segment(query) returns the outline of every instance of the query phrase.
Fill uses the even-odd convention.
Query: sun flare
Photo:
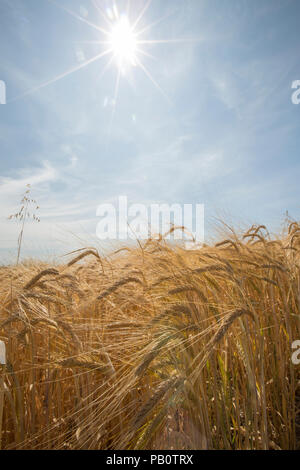
[[[136,36],[134,33],[127,17],[123,16],[113,27],[110,35],[109,42],[115,58],[120,66],[129,65],[136,65],[137,41]]]
[[[114,1],[112,7],[103,8],[99,0],[93,0],[93,5],[103,19],[103,25],[92,22],[86,14],[79,14],[62,5],[55,0],[48,0],[52,3],[63,10],[71,16],[84,23],[102,35],[97,40],[83,41],[79,41],[79,43],[86,44],[97,44],[100,50],[93,56],[81,61],[74,66],[39,85],[26,91],[10,101],[14,101],[39,90],[64,78],[106,57],[108,58],[99,76],[101,79],[114,62],[118,70],[117,72],[112,103],[114,103],[110,127],[111,127],[118,97],[121,76],[125,75],[131,67],[139,68],[165,98],[170,102],[168,95],[161,87],[145,64],[145,59],[151,58],[152,60],[156,58],[146,50],[148,46],[163,44],[172,44],[197,41],[199,39],[194,38],[188,39],[173,38],[169,39],[157,39],[145,38],[144,34],[167,17],[159,18],[153,22],[148,24],[144,21],[144,25],[141,29],[139,26],[151,4],[153,0],[144,0],[144,5],[138,14],[133,20],[130,11],[130,0],[128,0],[126,9],[118,7]]]

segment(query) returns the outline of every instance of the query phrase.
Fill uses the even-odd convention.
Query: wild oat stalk
[[[16,219],[21,222],[21,230],[18,239],[18,247],[17,260],[16,264],[19,264],[20,257],[23,238],[25,223],[28,218],[32,218],[35,221],[40,222],[40,218],[35,214],[35,211],[40,210],[36,200],[30,197],[31,189],[31,185],[27,183],[26,188],[27,188],[20,203],[20,211],[15,214],[9,215],[9,220]],[[28,212],[31,206],[36,206],[32,213]]]

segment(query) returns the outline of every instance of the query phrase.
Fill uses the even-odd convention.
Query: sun
[[[123,8],[117,7],[116,1],[106,3],[111,6],[105,8],[101,6],[103,0],[92,0],[93,5],[98,11],[103,20],[106,25],[97,24],[91,21],[87,15],[83,14],[79,14],[58,3],[57,0],[47,0],[59,8],[60,8],[73,17],[89,26],[100,34],[99,39],[92,41],[78,41],[84,44],[95,44],[99,45],[99,52],[95,55],[83,61],[62,73],[31,89],[14,98],[13,101],[41,89],[89,65],[106,57],[108,58],[107,62],[102,68],[99,78],[101,78],[114,62],[118,70],[116,80],[113,99],[114,106],[112,114],[112,120],[114,113],[119,91],[120,77],[128,72],[131,67],[139,68],[155,86],[160,93],[170,102],[168,95],[160,86],[146,66],[143,59],[151,58],[156,59],[146,51],[147,46],[162,44],[171,44],[202,40],[199,38],[145,39],[144,34],[167,17],[162,17],[150,24],[145,24],[143,28],[139,30],[139,25],[144,17],[153,0],[144,0],[144,5],[134,20],[130,11],[130,5],[133,0],[127,0],[127,8]]]
[[[117,62],[120,67],[129,66],[127,65],[135,66],[137,63],[137,38],[126,16],[122,16],[116,24],[112,27],[112,31],[109,35],[109,45],[115,58]]]

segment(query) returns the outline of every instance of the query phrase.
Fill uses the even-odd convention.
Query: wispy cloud
[[[53,181],[57,178],[57,171],[53,167],[48,161],[44,161],[41,168],[34,168],[36,169],[29,168],[21,169],[17,170],[17,177],[0,177],[0,192],[1,198],[8,198],[12,196],[17,194],[24,189],[26,185],[30,183],[32,186],[36,186]]]

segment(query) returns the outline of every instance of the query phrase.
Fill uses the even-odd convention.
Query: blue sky
[[[300,78],[299,45],[300,1],[293,0],[152,0],[139,22],[138,30],[146,29],[140,38],[146,41],[172,40],[142,45],[144,53],[139,57],[160,89],[154,84],[140,67],[131,67],[121,76],[117,99],[115,89],[118,68],[115,62],[102,74],[110,55],[82,66],[105,49],[102,33],[87,22],[109,29],[96,4],[106,12],[116,4],[119,14],[126,13],[127,1],[99,0],[60,0],[58,5],[47,0],[0,0],[0,80],[5,81],[7,103],[0,107],[0,259],[5,262],[15,253],[19,226],[6,219],[17,207],[26,184],[31,182],[33,195],[39,201],[41,224],[29,223],[25,233],[24,254],[49,256],[96,243],[97,207],[100,203],[115,202],[119,195],[127,195],[129,202],[150,204],[154,202],[205,204],[206,232],[209,237],[216,216],[237,226],[258,223],[265,223],[274,231],[280,227],[286,211],[296,219],[300,214],[299,183],[300,105],[291,104],[292,82]],[[146,0],[130,0],[129,20],[132,24],[147,4]],[[75,68],[79,70],[58,80],[52,80]],[[73,16],[60,6],[73,11]]]

